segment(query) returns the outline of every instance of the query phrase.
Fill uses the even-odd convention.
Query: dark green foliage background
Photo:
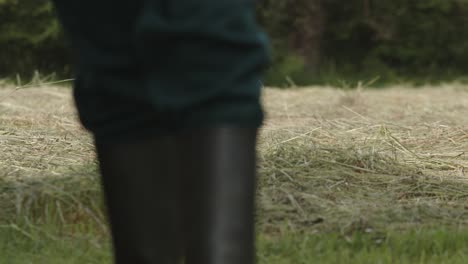
[[[46,73],[56,72],[63,75],[70,74],[70,58],[63,35],[53,13],[53,6],[50,1],[40,0],[0,0],[0,76],[10,76],[14,74],[30,75],[36,70]]]
[[[395,0],[391,1],[369,0],[262,0],[258,2],[258,19],[270,36],[273,49],[273,63],[265,78],[265,82],[270,85],[277,85],[331,83],[341,80],[352,81],[373,79],[378,76],[381,83],[385,83],[404,80],[415,80],[432,81],[463,78],[468,68],[468,0]],[[61,75],[71,75],[71,57],[62,33],[53,13],[53,7],[50,1],[42,0],[0,0],[0,76],[28,75],[37,70],[43,73],[55,72]]]

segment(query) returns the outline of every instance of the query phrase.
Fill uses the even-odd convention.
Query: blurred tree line
[[[54,16],[52,3],[44,0],[0,0],[0,76],[10,76],[15,74],[19,74],[27,76],[31,75],[35,70],[39,70],[44,73],[56,72],[65,75],[70,73],[70,57],[62,32],[58,23]]]
[[[430,81],[447,78],[459,78],[467,73],[468,65],[468,0],[394,0],[390,1],[370,0],[259,0],[257,4],[258,19],[270,36],[273,50],[273,62],[265,78],[267,84],[277,85],[323,83],[332,83],[337,80],[368,80],[380,77],[381,82],[418,78]],[[71,75],[70,55],[59,26],[53,14],[52,4],[45,0],[0,0],[0,76],[10,76],[17,73],[26,75],[38,70],[44,73],[56,72],[63,75]]]

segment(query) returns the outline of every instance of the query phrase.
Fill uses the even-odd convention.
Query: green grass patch
[[[454,263],[468,263],[468,229],[461,230],[451,229],[430,229],[426,228],[411,231],[379,233],[357,233],[345,236],[336,233],[311,235],[303,234],[286,234],[279,237],[264,237],[260,239],[258,255],[260,263],[291,264],[334,263],[360,264],[369,263],[406,263],[410,264],[419,263]]]
[[[97,264],[110,263],[110,252],[107,240],[102,240],[99,236],[88,233],[77,232],[72,235],[59,234],[62,231],[52,226],[23,225],[18,226],[16,225],[4,225],[0,226],[0,249],[1,263],[16,264],[34,263],[35,264],[83,264],[81,263]]]
[[[437,228],[424,228],[419,230],[405,231],[356,233],[347,235],[337,233],[313,234],[286,233],[274,236],[259,234],[257,246],[258,250],[257,257],[259,264],[300,264],[323,263],[409,263],[438,263],[468,263],[468,230],[445,229]],[[53,227],[0,226],[0,254],[4,263],[14,264],[33,263],[43,264],[80,263],[93,263],[100,264],[111,263],[111,256],[110,249],[107,239],[88,233],[76,233],[71,236],[59,236]]]

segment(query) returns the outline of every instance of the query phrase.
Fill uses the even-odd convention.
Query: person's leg
[[[260,103],[260,76],[268,60],[265,37],[255,22],[254,4],[252,0],[173,0],[167,1],[163,11],[149,1],[137,25],[137,36],[140,58],[147,71],[145,85],[159,89],[149,89],[153,104],[158,107],[176,113],[175,126],[183,130],[180,139],[184,168],[183,178],[185,199],[186,255],[186,264],[250,264],[254,262],[254,224],[255,156],[257,129],[261,124],[263,115]],[[165,48],[153,50],[154,45]]]
[[[55,0],[61,3],[59,10],[66,28],[80,52],[79,76],[75,86],[75,98],[82,122],[95,136],[114,241],[116,263],[138,263],[130,259],[138,259],[143,263],[176,263],[179,242],[176,235],[170,240],[169,233],[178,228],[177,210],[172,210],[170,204],[177,207],[176,197],[163,197],[153,192],[173,190],[174,182],[168,178],[178,177],[172,167],[192,168],[182,173],[183,181],[193,182],[194,188],[188,186],[184,201],[186,240],[186,263],[221,264],[248,264],[253,262],[253,198],[255,167],[255,142],[257,129],[261,124],[263,116],[260,104],[260,75],[267,62],[266,39],[256,25],[252,0],[143,0],[140,8],[133,7],[132,1],[107,1],[108,9],[99,1],[99,12],[80,1]],[[177,154],[165,156],[169,148],[168,138],[175,141],[183,158],[181,164]],[[128,203],[121,207],[122,198],[118,195],[123,192]],[[131,206],[141,202],[145,205],[154,200],[154,206]],[[100,22],[98,12],[105,14]],[[88,10],[96,11],[94,17]],[[76,15],[77,10],[82,10],[82,14]],[[152,211],[145,215],[145,208]],[[80,20],[88,21],[80,26]],[[160,243],[168,238],[169,243]],[[146,220],[138,221],[146,215]]]
[[[183,145],[184,167],[183,174],[185,187],[183,192],[185,209],[186,247],[186,264],[246,264],[253,263],[254,257],[254,204],[255,180],[255,151],[257,128],[226,126],[220,126],[189,131],[182,135],[179,143]]]
[[[55,0],[57,12],[77,54],[77,68],[78,74],[74,89],[75,99],[82,123],[95,135],[97,155],[101,172],[101,179],[111,230],[115,260],[117,264],[176,264],[182,258],[182,247],[180,217],[179,181],[177,145],[174,138],[160,129],[157,133],[144,127],[149,123],[158,126],[163,118],[159,118],[152,106],[144,100],[145,96],[142,90],[141,72],[135,55],[134,42],[134,26],[142,7],[138,0],[133,1],[113,0],[94,1],[86,0]]]
[[[152,139],[143,139],[126,143],[96,143],[97,152],[102,176],[102,183],[110,221],[115,255],[115,263],[120,264],[175,264],[182,259],[183,247],[181,236],[182,232],[181,220],[182,216],[180,196],[180,170],[178,147],[174,137],[165,136]]]

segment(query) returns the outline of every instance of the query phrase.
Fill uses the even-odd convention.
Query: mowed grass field
[[[460,84],[448,84],[436,87],[413,87],[397,86],[379,90],[367,89],[342,90],[330,87],[309,87],[284,90],[266,88],[263,97],[267,115],[258,146],[259,170],[257,200],[258,262],[262,264],[331,263],[468,263],[468,170],[468,87]],[[65,87],[36,86],[17,90],[10,84],[3,82],[0,86],[0,263],[111,263],[107,229],[104,216],[96,164],[91,139],[78,123],[71,96],[71,90]]]

